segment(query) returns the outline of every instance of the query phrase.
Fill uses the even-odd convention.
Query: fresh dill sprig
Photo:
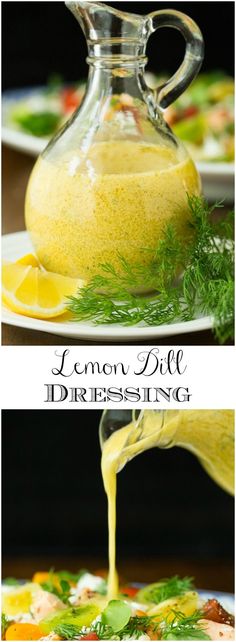
[[[91,627],[90,631],[95,632],[100,640],[107,640],[114,639],[114,636],[117,640],[118,639],[117,635],[115,635],[113,630],[111,626],[109,626],[101,621],[99,621],[94,623]]]
[[[190,215],[189,232],[189,239],[180,240],[173,225],[168,224],[165,230],[164,238],[159,242],[155,252],[143,249],[144,264],[130,265],[123,257],[119,256],[119,270],[107,263],[100,266],[100,274],[94,277],[79,291],[78,296],[68,298],[68,308],[72,313],[74,320],[92,320],[94,324],[120,324],[126,326],[139,324],[152,326],[173,323],[179,321],[189,321],[200,315],[208,315],[213,318],[214,328],[217,339],[221,344],[233,338],[234,326],[234,243],[232,239],[232,211],[217,224],[211,222],[211,214],[216,207],[221,207],[221,202],[210,207],[203,197],[188,197]],[[153,293],[147,296],[140,295],[140,289]],[[178,280],[175,275],[181,272],[182,276]]]
[[[119,632],[119,636],[120,640],[126,639],[129,637],[134,639],[138,639],[146,632],[149,627],[152,627],[152,633],[160,627],[159,622],[158,624],[153,620],[156,620],[156,616],[149,616],[143,615],[145,616],[132,616],[126,626]]]
[[[67,640],[78,639],[86,635],[85,629],[72,624],[68,624],[64,623],[65,624],[59,624],[55,627],[54,631],[57,635],[63,639]],[[93,623],[89,629],[89,633],[96,633],[98,638],[101,640],[107,640],[114,639],[114,633],[113,629],[100,621]],[[119,639],[119,637],[115,636],[116,639]]]
[[[64,640],[72,640],[81,635],[82,635],[81,630],[82,629],[77,626],[72,624],[59,624],[54,628],[54,633]]]
[[[95,622],[85,634],[85,630],[71,624],[60,624],[55,627],[55,633],[64,639],[69,640],[82,637],[91,633],[95,633],[100,640],[122,640],[128,637],[135,639],[139,639],[151,625],[153,633],[160,626],[155,622],[156,616],[132,616],[124,628],[117,633],[115,633],[112,627],[105,624],[101,621]]]
[[[162,630],[161,628],[161,639],[166,640],[209,640],[211,639],[205,631],[204,628],[204,624],[200,623],[199,620],[204,617],[202,611],[195,611],[191,616],[186,616],[181,612],[176,611],[172,611],[166,619],[164,625]]]
[[[175,611],[171,611],[167,617],[161,622],[157,620],[157,615],[149,616],[133,616],[122,630],[115,634],[112,627],[108,626],[100,621],[96,622],[85,633],[85,629],[72,624],[58,624],[53,631],[63,639],[68,640],[78,639],[91,633],[96,633],[99,640],[113,640],[134,639],[138,640],[150,628],[152,632],[152,636],[156,633],[157,639],[170,640],[208,640],[211,638],[204,632],[204,625],[198,622],[203,616],[202,611],[196,611],[190,616],[186,616],[181,612]]]
[[[164,580],[150,590],[150,601],[158,604],[172,597],[178,596],[182,595],[188,591],[193,590],[193,578],[189,577],[180,578],[176,575],[169,579]]]

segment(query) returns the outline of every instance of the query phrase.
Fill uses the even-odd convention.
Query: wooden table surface
[[[3,146],[2,166],[3,172],[2,177],[3,194],[2,209],[3,213],[2,230],[3,234],[17,232],[25,229],[24,216],[24,204],[25,192],[30,173],[35,161],[33,157]],[[2,345],[89,345],[88,341],[80,341],[76,339],[67,339],[62,337],[45,333],[25,329],[3,324],[2,329]],[[130,345],[144,345],[142,344],[154,345],[217,345],[218,343],[211,331],[204,331],[200,332],[173,336],[161,339],[154,339],[146,341],[130,342]],[[231,344],[234,342],[227,342]]]
[[[187,576],[195,577],[195,585],[200,588],[205,589],[233,592],[234,588],[234,568],[230,561],[220,560],[202,561],[190,559],[180,560],[173,558],[164,559],[143,557],[142,559],[138,558],[133,558],[125,560],[119,560],[119,574],[122,582],[145,582],[150,583],[158,580],[164,577],[169,577],[177,574],[182,577]],[[91,572],[106,568],[107,560],[103,558],[87,556],[80,557],[76,556],[55,556],[48,557],[40,555],[36,557],[21,557],[3,558],[2,565],[2,577],[15,577],[21,579],[27,579],[32,577],[35,571],[39,570],[46,571],[52,568],[59,570],[65,569],[75,572],[79,569],[83,568],[87,569]]]

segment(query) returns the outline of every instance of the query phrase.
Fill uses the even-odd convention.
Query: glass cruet
[[[87,279],[97,274],[101,263],[109,263],[119,270],[121,255],[132,264],[150,261],[150,252],[145,252],[144,248],[154,251],[167,223],[172,220],[178,234],[187,240],[189,213],[187,194],[199,194],[200,182],[198,173],[184,146],[176,138],[164,120],[162,111],[182,93],[197,74],[203,58],[203,42],[200,30],[191,18],[175,10],[160,10],[144,16],[119,11],[101,2],[81,1],[73,2],[67,1],[67,5],[77,19],[87,39],[89,72],[86,94],[80,107],[62,129],[52,140],[37,161],[32,173],[27,190],[25,208],[26,224],[40,263],[48,270],[73,277]],[[154,90],[150,89],[145,82],[144,71],[147,60],[145,53],[148,37],[159,28],[168,26],[178,29],[187,41],[184,61],[172,78]]]
[[[99,427],[99,437],[101,449],[114,432],[123,428],[130,426],[123,448],[127,453],[127,461],[129,460],[130,446],[135,443],[140,443],[140,448],[137,453],[153,447],[168,449],[176,446],[186,449],[196,456],[207,473],[217,484],[230,494],[234,495],[234,412],[230,410],[155,410],[151,409],[139,410],[121,410],[111,409],[103,411]]]

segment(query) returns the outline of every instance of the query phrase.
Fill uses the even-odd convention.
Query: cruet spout
[[[88,62],[93,63],[95,58],[110,60],[107,62],[119,62],[119,57],[124,62],[131,63],[139,58],[139,64],[145,66],[147,59],[145,55],[147,42],[150,35],[160,28],[169,27],[176,29],[183,35],[186,45],[184,60],[177,71],[167,82],[156,88],[156,92],[153,97],[143,78],[138,81],[143,90],[145,100],[149,102],[149,108],[155,104],[164,109],[180,96],[195,77],[199,70],[203,59],[204,49],[202,34],[196,23],[189,17],[181,12],[174,10],[161,10],[155,11],[146,16],[120,11],[102,2],[94,2],[90,0],[66,0],[66,5],[77,19],[87,39],[89,56]]]
[[[129,13],[121,11],[109,6],[105,3],[101,2],[93,2],[89,0],[82,0],[76,1],[70,0],[66,0],[65,4],[77,19],[88,41],[88,45],[101,44],[121,44],[125,39],[139,44],[145,46],[150,32],[148,27],[149,21],[147,17],[136,14]]]

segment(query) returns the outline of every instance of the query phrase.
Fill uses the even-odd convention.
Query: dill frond
[[[145,248],[146,255],[150,254],[150,259],[145,265],[141,264],[130,265],[123,257],[119,256],[120,269],[116,270],[112,265],[106,263],[100,266],[100,273],[89,281],[79,292],[77,296],[68,298],[68,307],[75,321],[90,320],[95,324],[117,324],[128,326],[139,324],[153,326],[191,320],[202,315],[207,315],[213,318],[215,334],[220,344],[234,337],[234,243],[232,239],[232,212],[215,225],[211,220],[211,214],[216,207],[222,207],[221,203],[209,206],[204,198],[191,195],[188,199],[190,214],[190,241],[180,240],[173,225],[168,224],[165,230],[164,238],[160,240],[155,251],[151,252]],[[153,293],[147,296],[139,295],[140,288]],[[177,281],[176,274],[182,271],[182,276]]]

